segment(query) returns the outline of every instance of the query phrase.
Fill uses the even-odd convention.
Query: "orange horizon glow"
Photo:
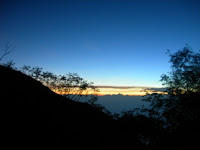
[[[99,89],[99,92],[93,93],[92,91],[90,92],[84,93],[84,92],[80,95],[93,95],[91,94],[100,96],[111,95],[120,95],[118,94],[125,96],[143,96],[147,94],[145,90],[145,88],[140,87],[136,88],[138,87],[128,88],[111,88],[113,87],[107,88],[101,87],[96,89]],[[158,91],[148,90],[149,95],[150,94],[155,93],[165,94],[164,92]],[[63,95],[64,93],[53,91],[58,94]],[[72,94],[72,95],[75,93],[69,93],[67,94]]]
[[[145,90],[141,88],[130,88],[126,89],[116,88],[100,88],[100,92],[99,95],[116,95],[120,94],[123,95],[138,96],[143,96],[147,93],[143,91]]]

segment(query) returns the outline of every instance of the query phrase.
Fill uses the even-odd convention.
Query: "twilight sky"
[[[1,0],[0,5],[0,50],[2,50],[8,42],[15,49],[3,60],[5,61],[13,59],[17,66],[29,65],[43,67],[44,70],[53,72],[57,74],[64,74],[69,72],[73,72],[77,73],[86,80],[91,81],[96,85],[123,86],[143,86],[160,87],[161,83],[159,81],[161,74],[166,73],[170,70],[169,57],[165,53],[168,48],[173,52],[184,47],[187,42],[197,52],[200,48],[200,0],[61,0]]]

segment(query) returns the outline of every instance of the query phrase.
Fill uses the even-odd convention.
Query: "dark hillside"
[[[76,102],[56,94],[36,80],[17,71],[0,66],[0,81],[1,101],[2,117],[1,121],[3,126],[1,126],[3,139],[3,143],[8,146],[23,147],[28,148],[36,146],[36,147],[41,146],[50,147],[55,145],[60,146],[78,148],[106,149],[106,147],[115,148],[124,148],[132,146],[141,148],[144,146],[137,140],[137,129],[134,125],[134,123],[119,122],[114,120],[106,114],[88,104]]]
[[[98,128],[94,126],[96,126],[97,122],[106,122],[111,121],[110,117],[102,112],[85,103],[80,103],[64,98],[61,96],[56,94],[36,80],[34,80],[30,77],[25,75],[20,72],[13,70],[0,66],[0,79],[1,103],[3,120],[3,124],[5,128],[6,136],[5,140],[8,142],[14,143],[18,145],[31,144],[36,144],[53,143],[59,143],[62,141],[61,137],[64,132],[71,132],[70,135],[72,138],[76,138],[74,133],[79,132],[84,129],[90,129]],[[65,131],[58,131],[64,129],[65,127]]]

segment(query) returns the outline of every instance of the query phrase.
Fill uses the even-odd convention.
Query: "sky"
[[[162,83],[159,81],[161,75],[170,71],[169,56],[166,54],[167,48],[173,52],[183,48],[187,43],[196,51],[200,50],[200,0],[64,0],[1,0],[0,5],[0,50],[3,50],[6,44],[10,45],[12,52],[5,57],[3,61],[13,60],[17,66],[29,65],[42,67],[45,71],[50,71],[56,74],[65,74],[71,72],[77,73],[85,79],[92,82],[96,85],[105,86],[135,86],[162,87]]]

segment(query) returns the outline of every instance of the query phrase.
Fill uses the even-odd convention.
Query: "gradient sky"
[[[0,48],[3,49],[8,42],[10,46],[16,48],[3,60],[6,61],[12,59],[19,66],[27,65],[44,67],[44,70],[53,72],[57,74],[64,74],[70,72],[78,73],[82,77],[89,81],[93,81],[95,85],[126,86],[147,86],[160,87],[161,83],[159,81],[161,74],[166,73],[170,70],[169,57],[165,53],[168,48],[173,52],[184,47],[187,42],[196,51],[200,49],[200,0],[117,0],[48,0],[1,0],[0,5]]]

